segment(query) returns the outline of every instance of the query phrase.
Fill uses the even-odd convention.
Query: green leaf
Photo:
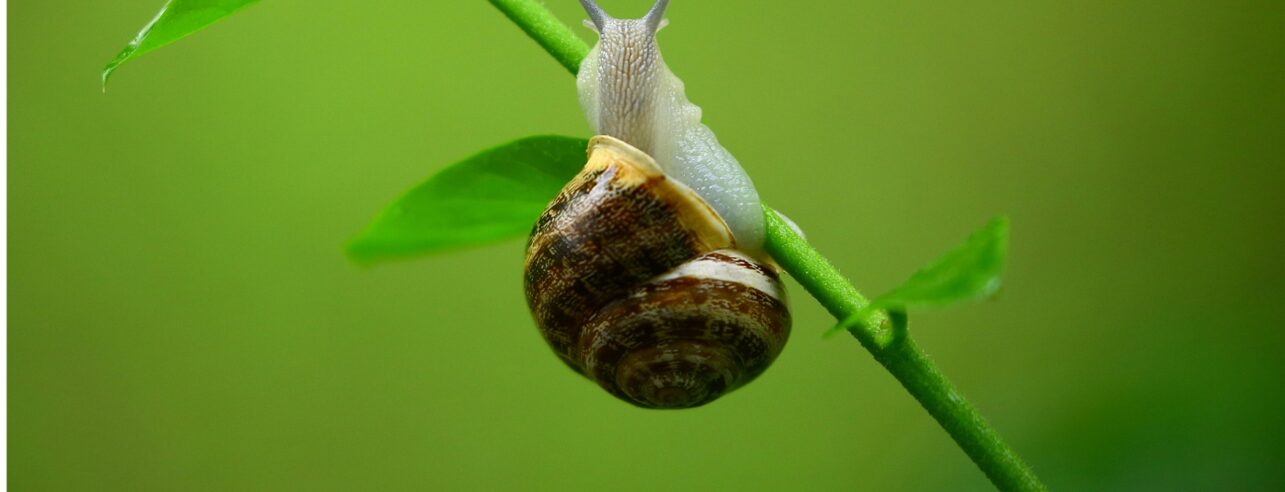
[[[1001,216],[993,219],[982,229],[974,233],[961,245],[915,273],[905,282],[891,291],[877,298],[858,312],[844,320],[826,334],[832,334],[853,327],[867,319],[873,310],[882,309],[903,313],[909,308],[946,306],[963,302],[988,298],[999,290],[1007,252],[1009,223],[1006,217]]]
[[[899,308],[940,306],[987,298],[995,293],[1000,286],[1007,250],[1008,224],[1007,217],[996,217],[982,229],[972,234],[963,245],[949,252],[929,265],[919,270],[900,286],[876,299],[871,305],[875,308]]]
[[[111,75],[120,65],[146,53],[182,38],[234,13],[259,0],[169,0],[158,13],[102,71],[102,83],[104,90]]]
[[[498,146],[451,165],[408,192],[386,208],[347,248],[349,257],[364,263],[391,258],[443,251],[525,236],[548,204],[585,164],[587,143],[585,139],[556,136],[535,136]]]

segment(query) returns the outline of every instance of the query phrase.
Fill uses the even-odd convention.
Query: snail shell
[[[777,271],[736,250],[735,236],[713,208],[688,187],[666,176],[650,156],[620,140],[604,135],[591,139],[587,164],[542,213],[530,237],[525,265],[526,298],[544,338],[563,361],[621,399],[647,408],[684,408],[702,405],[757,378],[776,358],[788,338],[791,321]]]

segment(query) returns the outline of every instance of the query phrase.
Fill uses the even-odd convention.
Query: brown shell
[[[708,204],[683,184],[667,178],[649,156],[617,139],[601,136],[591,140],[589,162],[542,214],[531,235],[526,258],[525,285],[527,300],[542,333],[559,358],[616,396],[642,407],[681,408],[701,405],[755,378],[777,357],[789,335],[790,319],[777,272],[732,249],[735,242],[726,224]]]

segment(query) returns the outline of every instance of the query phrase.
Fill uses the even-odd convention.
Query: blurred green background
[[[522,241],[364,269],[347,262],[341,246],[388,202],[442,166],[490,145],[539,132],[586,136],[571,76],[484,1],[263,2],[190,38],[126,65],[102,95],[97,72],[159,8],[160,0],[14,1],[9,3],[9,474],[16,490],[747,489],[986,490],[985,479],[916,403],[852,339],[819,337],[833,321],[792,282],[796,333],[780,360],[759,381],[707,407],[674,413],[633,409],[571,373],[546,348],[528,316],[521,293]],[[749,169],[766,201],[783,210],[865,291],[880,293],[999,213],[1011,214],[1013,235],[1007,285],[999,301],[915,316],[911,330],[942,368],[1054,488],[1062,490],[1264,490],[1285,488],[1285,420],[1281,416],[1285,339],[1285,2],[767,2],[675,0],[661,41],[668,60],[721,139]],[[602,0],[618,16],[641,15],[651,0]],[[547,1],[560,18],[577,26],[583,15],[573,0]]]

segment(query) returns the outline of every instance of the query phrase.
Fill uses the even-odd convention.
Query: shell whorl
[[[537,221],[528,245],[525,276],[526,297],[542,334],[562,360],[615,395],[636,405],[652,408],[684,408],[703,405],[755,378],[778,356],[789,334],[790,318],[777,272],[736,250],[732,234],[717,213],[691,189],[664,174],[648,155],[615,138],[600,136],[591,140],[589,161],[579,175],[568,184]]]

